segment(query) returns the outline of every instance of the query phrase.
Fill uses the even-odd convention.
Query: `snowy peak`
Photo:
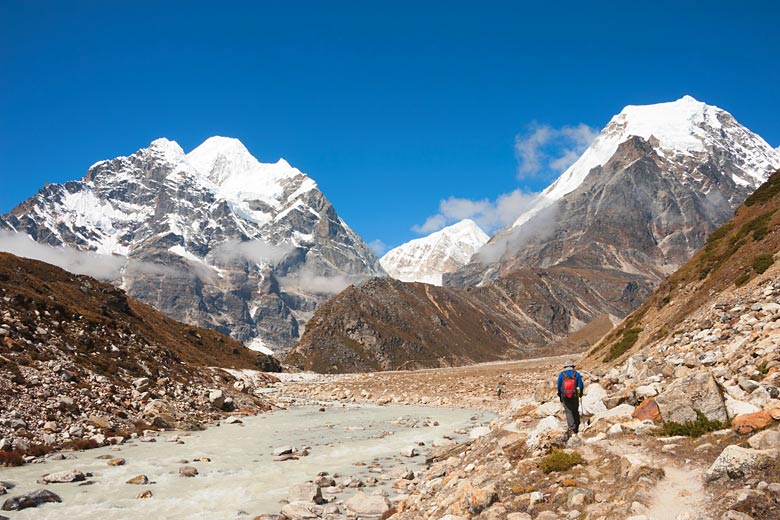
[[[466,219],[422,238],[416,239],[393,249],[380,259],[381,265],[390,276],[399,280],[409,282],[415,281],[438,285],[442,285],[442,274],[453,272],[467,264],[473,254],[490,239],[471,219]]]
[[[313,189],[317,185],[304,174],[282,159],[275,163],[261,163],[250,153],[239,139],[216,136],[208,139],[185,156],[187,160],[199,174],[217,187],[217,196],[231,202],[253,200],[261,200],[275,207],[287,184],[298,180],[305,189]]]
[[[158,138],[151,143],[148,149],[150,152],[156,154],[162,159],[169,162],[176,163],[182,161],[186,158],[184,151],[179,144],[175,141],[170,140],[166,138]]]
[[[731,114],[717,107],[705,104],[687,95],[676,101],[642,106],[628,105],[608,123],[591,145],[556,181],[543,191],[536,203],[516,220],[512,227],[523,225],[540,211],[578,188],[593,169],[605,165],[616,153],[620,145],[637,135],[650,143],[658,156],[679,164],[685,163],[687,171],[691,172],[711,161],[717,169],[727,160],[730,164],[730,180],[737,185],[755,188],[765,181],[772,172],[780,166],[780,154],[760,137],[738,123]]]

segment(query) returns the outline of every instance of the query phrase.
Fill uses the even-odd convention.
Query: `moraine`
[[[104,520],[162,518],[170,519],[223,518],[278,513],[290,487],[312,480],[322,471],[341,476],[336,481],[352,476],[364,479],[383,475],[368,471],[373,462],[380,463],[385,475],[393,468],[404,466],[417,471],[425,457],[405,458],[400,453],[422,441],[421,453],[445,436],[477,426],[488,418],[482,413],[469,410],[404,406],[368,406],[329,408],[323,412],[311,407],[294,408],[241,419],[242,424],[227,424],[201,432],[177,433],[183,444],[169,441],[176,436],[176,432],[162,432],[155,442],[132,441],[120,446],[75,453],[76,460],[49,461],[0,471],[0,479],[18,484],[3,499],[45,488],[59,495],[63,501],[21,511],[2,512],[11,519],[100,518]],[[72,469],[93,473],[86,486],[81,483],[43,485],[36,483],[43,475]],[[272,451],[283,445],[311,448],[309,456],[277,463]],[[193,479],[179,476],[179,468],[193,465],[199,472]],[[140,474],[148,476],[150,483],[146,485],[126,484],[128,480]],[[126,459],[126,464],[112,467],[103,455]],[[336,500],[347,500],[355,490],[347,489],[335,495]],[[392,477],[378,483],[392,495]],[[148,488],[154,495],[149,499],[136,499],[137,495]],[[211,462],[199,462],[199,458],[208,458]],[[377,488],[367,487],[369,494]]]

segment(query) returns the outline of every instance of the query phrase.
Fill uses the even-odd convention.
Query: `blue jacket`
[[[564,374],[571,377],[574,377],[575,379],[576,388],[579,389],[579,393],[581,394],[584,388],[583,382],[580,374],[577,371],[569,369],[571,370],[566,370],[560,373],[558,378],[557,385],[557,393],[559,398],[562,398]]]

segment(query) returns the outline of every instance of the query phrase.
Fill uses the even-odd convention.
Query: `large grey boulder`
[[[387,497],[380,495],[369,495],[359,491],[345,503],[348,510],[362,517],[374,517],[379,518],[391,508],[391,504]]]
[[[594,415],[606,411],[607,408],[603,401],[608,396],[606,391],[599,383],[595,383],[588,385],[581,401],[581,410],[583,415]]]
[[[696,409],[700,410],[708,419],[721,421],[725,423],[728,419],[727,411],[723,396],[719,387],[712,374],[707,371],[696,371],[672,382],[667,389],[656,397],[656,402],[659,407],[662,417],[666,421],[681,423],[697,420]]]
[[[774,449],[759,450],[747,448],[743,448],[736,445],[728,445],[704,474],[704,480],[710,482],[723,477],[736,478],[742,478],[746,476],[757,472],[769,466],[777,461],[780,456],[780,450]]]
[[[280,512],[283,518],[290,520],[302,520],[315,519],[320,517],[320,507],[310,502],[292,502],[283,506]]]
[[[41,489],[19,496],[7,499],[2,506],[2,510],[7,511],[11,511],[20,510],[33,507],[37,507],[45,503],[52,502],[62,502],[61,498],[54,493],[45,489]]]
[[[751,448],[760,450],[767,449],[780,449],[780,431],[774,430],[764,430],[747,439]]]
[[[60,483],[68,483],[84,481],[86,477],[84,473],[78,470],[69,470],[43,475],[42,477],[38,482],[43,484]]]
[[[297,502],[311,502],[319,504],[324,502],[321,491],[320,486],[313,483],[308,483],[291,487],[288,493],[288,500],[290,503]]]

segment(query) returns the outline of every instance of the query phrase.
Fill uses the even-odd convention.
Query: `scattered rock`
[[[52,502],[61,503],[62,501],[60,497],[49,490],[44,489],[40,489],[20,496],[11,498],[6,500],[2,506],[2,510],[7,511],[12,511],[21,510],[33,507],[37,507],[42,504]]]
[[[86,475],[82,472],[78,470],[69,470],[43,475],[38,482],[42,484],[61,483],[68,483],[84,481],[86,479]]]
[[[727,477],[732,479],[744,477],[769,466],[777,461],[780,456],[780,450],[775,449],[761,450],[740,447],[736,445],[728,445],[704,474],[705,481],[713,481],[723,477]]]
[[[348,510],[360,516],[375,517],[380,517],[385,513],[391,509],[391,504],[387,497],[379,495],[369,495],[359,491],[345,503]]]
[[[198,471],[195,467],[189,466],[183,466],[179,469],[179,473],[181,476],[188,477],[194,477],[198,475]]]
[[[130,479],[125,483],[129,484],[140,485],[145,485],[149,483],[149,478],[145,475],[139,475]]]

